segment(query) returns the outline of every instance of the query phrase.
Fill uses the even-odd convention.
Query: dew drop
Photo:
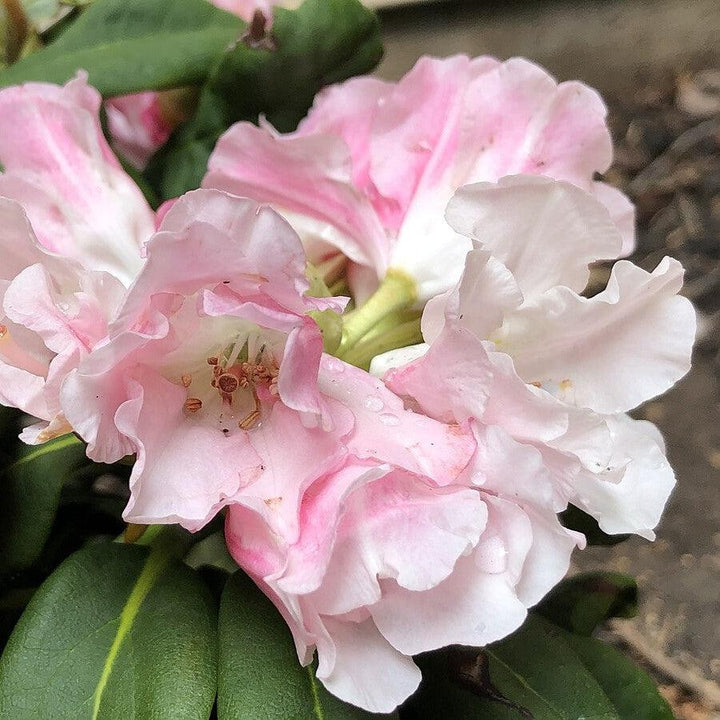
[[[384,403],[378,396],[368,395],[365,399],[363,404],[365,408],[373,412],[377,412],[381,411],[384,407]]]
[[[384,413],[380,415],[380,420],[384,425],[389,426],[395,426],[399,425],[400,421],[396,415],[389,413]]]
[[[326,368],[330,371],[336,373],[343,373],[345,369],[343,362],[335,358],[328,358],[326,362]]]

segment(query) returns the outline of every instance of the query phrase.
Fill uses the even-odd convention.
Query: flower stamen
[[[187,412],[191,413],[195,413],[199,411],[202,407],[202,399],[194,397],[190,397],[186,399],[184,404],[184,408]]]

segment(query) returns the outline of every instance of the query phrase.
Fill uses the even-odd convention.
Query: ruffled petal
[[[26,210],[39,241],[49,251],[75,260],[88,270],[108,271],[128,286],[142,264],[141,248],[154,229],[153,213],[137,187],[122,169],[104,139],[98,119],[100,96],[81,76],[62,87],[40,83],[11,87],[0,92],[0,117],[4,130],[0,140],[0,161],[6,170],[0,177],[0,194],[19,201]]]
[[[512,355],[518,373],[528,382],[535,382],[563,399],[602,413],[624,412],[665,391],[689,370],[691,350],[695,334],[695,312],[689,300],[677,294],[682,285],[683,267],[676,261],[666,257],[651,274],[623,260],[615,264],[606,290],[589,299],[579,296],[567,288],[554,288],[510,316],[498,339],[501,348]]]
[[[653,530],[657,525],[675,482],[674,473],[665,456],[663,440],[655,426],[648,422],[635,420],[623,415],[605,418],[613,440],[613,453],[606,467],[599,472],[579,474],[575,482],[577,494],[572,501],[597,519],[600,526],[606,533],[635,533],[651,540],[655,537]]]
[[[441,582],[451,573],[458,558],[476,545],[487,519],[487,511],[477,492],[463,488],[437,488],[408,473],[395,472],[359,488],[348,497],[323,585],[313,594],[313,603],[321,614],[335,615],[373,604],[381,599],[381,580],[392,579],[401,587],[418,592],[425,591]]]
[[[328,690],[341,699],[361,707],[371,712],[388,713],[393,710],[416,690],[421,680],[420,670],[410,658],[394,649],[377,630],[371,619],[359,623],[325,618],[324,622],[333,645],[333,663],[329,668],[322,662],[324,653],[318,648],[320,663],[316,674]]]
[[[342,138],[348,147],[352,160],[352,171],[353,181],[356,187],[371,192],[369,169],[371,158],[370,146],[375,115],[379,108],[387,102],[386,97],[392,90],[393,84],[371,77],[357,77],[337,85],[329,86],[316,95],[313,105],[305,119],[299,123],[297,133],[301,135],[333,135]]]
[[[310,287],[305,277],[305,255],[299,239],[287,223],[277,213],[250,200],[214,190],[196,190],[181,197],[165,215],[159,230],[148,243],[146,264],[130,292],[115,324],[115,328],[130,327],[152,296],[162,292],[190,295],[206,287],[211,295],[203,299],[205,310],[215,314],[242,314],[242,308],[252,302],[260,308],[266,305],[270,312],[279,311],[281,317],[294,319],[306,309],[303,293]],[[212,310],[213,298],[219,305],[218,309]]]
[[[374,120],[371,142],[371,161],[370,176],[381,197],[392,202],[387,204],[383,217],[385,224],[393,230],[399,230],[418,194],[423,194],[428,201],[432,196],[430,189],[448,185],[447,171],[457,162],[459,128],[463,122],[465,89],[473,71],[473,64],[467,56],[458,55],[443,59],[422,57],[411,70],[386,94]],[[492,58],[482,58],[475,61],[474,66],[479,75],[498,63]],[[416,237],[416,242],[422,243],[424,238]],[[440,201],[443,206],[449,195]]]
[[[607,209],[613,222],[620,233],[622,238],[622,245],[619,257],[626,257],[632,254],[636,248],[635,208],[630,199],[618,189],[604,182],[597,181],[593,183],[592,193]]]
[[[474,441],[468,429],[451,420],[449,425],[405,409],[402,400],[390,391],[380,380],[357,368],[324,355],[319,378],[320,391],[327,397],[336,399],[353,413],[355,420],[355,432],[347,441],[348,449],[359,458],[373,458],[380,462],[386,462],[414,473],[432,478],[440,485],[451,483],[466,466],[474,450]]]
[[[315,238],[335,246],[353,260],[372,267],[382,277],[387,267],[389,241],[370,203],[353,184],[351,157],[347,146],[341,139],[331,135],[298,135],[280,136],[267,129],[257,127],[249,123],[238,123],[230,128],[219,140],[209,160],[209,170],[201,185],[206,188],[216,188],[272,204],[279,210],[304,215],[331,226],[335,231],[315,226]]]
[[[482,646],[506,636],[521,625],[527,614],[526,606],[518,599],[515,588],[522,575],[524,562],[533,543],[532,524],[524,511],[513,503],[496,498],[487,497],[488,523],[484,533],[472,554],[459,560],[453,573],[443,582],[429,590],[420,593],[407,590],[390,581],[384,583],[382,601],[369,608],[379,630],[395,648],[409,655],[453,644]]]
[[[499,425],[516,438],[544,442],[555,440],[567,431],[569,424],[568,413],[561,403],[548,394],[528,386],[515,373],[511,359],[503,353],[490,352],[474,334],[460,327],[448,326],[421,358],[409,364],[390,371],[384,379],[389,388],[400,395],[413,398],[425,413],[446,422],[456,422],[473,418],[487,425]]]
[[[256,479],[261,472],[262,461],[253,449],[246,432],[235,432],[224,435],[216,428],[184,416],[183,407],[186,397],[185,389],[168,381],[153,371],[144,371],[129,381],[129,398],[115,413],[115,422],[118,428],[134,445],[137,455],[130,482],[131,496],[123,515],[127,521],[140,524],[179,523],[191,531],[196,531],[206,524],[218,510],[244,486]]]
[[[502,325],[505,314],[521,305],[523,296],[513,275],[502,263],[485,250],[476,248],[468,253],[465,260],[465,268],[459,284],[455,289],[434,297],[426,304],[422,318],[422,333],[426,342],[431,343],[437,338],[445,324],[446,320],[453,321],[469,329],[480,339],[484,339]]]
[[[284,547],[284,568],[276,574],[278,588],[287,593],[305,595],[318,589],[326,576],[335,545],[339,525],[343,516],[347,497],[358,488],[375,481],[392,472],[391,466],[370,461],[359,461],[347,455],[338,470],[320,478],[307,487],[302,499],[299,520],[299,536],[295,538],[285,538],[283,543],[275,533],[275,540]],[[344,572],[337,576],[338,581],[345,576]]]
[[[523,58],[513,58],[478,76],[467,90],[468,122],[464,141],[459,148],[459,154],[471,165],[464,182],[496,181],[503,176],[513,174],[546,175],[555,179],[568,181],[589,191],[594,172],[604,172],[612,160],[612,142],[605,122],[606,108],[597,92],[579,82],[564,82],[559,84],[543,69]]]
[[[236,501],[253,506],[282,543],[288,545],[297,541],[300,530],[300,505],[306,489],[330,473],[336,472],[347,458],[347,451],[342,441],[352,431],[353,425],[351,415],[336,404],[332,403],[333,431],[328,431],[315,427],[308,428],[303,425],[298,414],[277,401],[263,419],[261,425],[246,433],[249,442],[260,461],[260,469],[253,483],[241,489],[236,496]],[[225,438],[218,438],[219,444]]]
[[[322,423],[322,416],[327,414],[326,408],[318,390],[318,375],[323,348],[323,339],[318,327],[311,318],[304,318],[302,323],[292,330],[288,336],[278,381],[279,396],[287,407],[314,417],[316,422]]]
[[[501,179],[497,184],[481,183],[460,188],[447,208],[447,221],[459,232],[474,238],[498,260],[508,268],[528,303],[546,290],[558,286],[565,286],[577,292],[584,290],[589,277],[589,264],[597,260],[614,258],[620,255],[622,240],[605,207],[589,194],[568,183],[554,181],[548,178],[528,176],[509,176]]]

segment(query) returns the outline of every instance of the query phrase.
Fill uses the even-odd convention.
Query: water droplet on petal
[[[365,399],[363,404],[365,408],[373,412],[377,412],[381,411],[384,407],[384,403],[378,396],[368,395]]]
[[[345,369],[344,363],[339,360],[335,358],[328,358],[326,362],[326,367],[329,371],[337,373],[343,373]]]
[[[389,426],[395,426],[399,425],[400,421],[396,415],[389,413],[384,413],[380,415],[380,420],[384,425]]]

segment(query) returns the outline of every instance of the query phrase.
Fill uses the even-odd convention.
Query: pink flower
[[[383,460],[383,451],[360,463],[353,455],[308,486],[298,507],[298,524],[289,532],[269,524],[260,512],[244,501],[230,505],[225,531],[230,552],[278,607],[292,630],[300,660],[306,665],[318,651],[318,677],[336,696],[373,712],[389,712],[416,689],[421,676],[410,655],[457,643],[481,646],[502,638],[520,626],[530,608],[566,573],[571,552],[584,538],[562,528],[555,513],[567,504],[557,493],[539,451],[515,441],[500,428],[485,428],[465,414],[463,424],[447,416],[449,427],[470,423],[478,446],[469,465],[456,477],[441,476],[433,466],[411,473]],[[379,424],[401,437],[408,431],[379,416]],[[373,397],[386,397],[385,389]]]
[[[652,274],[622,260],[614,266],[607,289],[589,299],[578,295],[588,280],[588,264],[598,258],[611,257],[622,241],[604,207],[572,184],[519,175],[494,184],[482,183],[461,189],[449,204],[447,217],[454,230],[475,238],[475,248],[467,256],[465,273],[456,288],[429,301],[422,317],[426,344],[388,353],[373,360],[373,372],[384,376],[390,388],[417,403],[429,416],[462,423],[469,415],[486,426],[500,427],[517,441],[538,448],[554,478],[558,495],[594,515],[607,533],[635,532],[650,538],[675,481],[664,455],[663,443],[653,425],[628,419],[623,413],[667,389],[688,371],[696,321],[691,303],[677,294],[682,284],[682,267],[666,257]]]
[[[107,122],[114,146],[125,159],[134,167],[143,170],[152,156],[167,141],[175,126],[164,112],[162,107],[159,93],[153,90],[110,98],[106,102]]]
[[[611,161],[611,141],[605,122],[605,107],[596,92],[577,82],[556,83],[548,74],[523,58],[501,63],[487,56],[471,60],[462,55],[444,59],[423,58],[397,85],[366,77],[328,88],[319,94],[312,110],[296,132],[285,136],[242,122],[232,127],[220,140],[210,160],[204,185],[252,196],[275,205],[287,217],[305,241],[312,259],[338,248],[359,266],[350,273],[356,295],[365,296],[390,268],[403,271],[414,279],[421,302],[452,287],[460,277],[471,243],[451,229],[444,220],[445,205],[460,185],[519,173],[544,175],[572,183],[594,194],[609,207],[624,239],[615,255],[630,253],[633,242],[633,209],[627,199],[617,191],[593,180],[594,173],[606,170]]]
[[[4,316],[0,322],[0,400],[43,420],[25,431],[22,438],[29,442],[42,442],[70,430],[59,406],[59,391],[66,376],[106,334],[107,322],[142,263],[141,247],[154,226],[154,216],[137,187],[123,171],[104,140],[98,120],[100,97],[80,76],[63,87],[33,83],[0,91],[0,160],[5,170],[0,176],[0,210],[4,218],[3,250],[4,256],[1,289]]]
[[[106,103],[108,126],[114,146],[127,161],[138,169],[143,170],[149,160],[168,139],[178,122],[163,104],[163,94],[153,90],[110,98]],[[262,11],[271,22],[273,5],[278,4],[279,0],[209,0],[212,4],[249,22],[257,10]]]
[[[202,526],[227,502],[246,502],[279,526],[297,524],[296,507],[307,484],[336,466],[349,454],[361,459],[378,456],[416,473],[428,467],[445,478],[457,475],[467,461],[473,439],[457,429],[405,411],[401,403],[373,377],[334,359],[322,364],[322,335],[307,312],[326,309],[343,310],[345,298],[309,298],[305,256],[300,240],[283,219],[270,209],[219,191],[192,191],[178,200],[166,214],[157,233],[146,243],[147,259],[110,328],[107,342],[85,358],[63,386],[62,402],[66,417],[87,442],[91,458],[108,462],[136,452],[126,519],[137,523],[179,522],[192,530]],[[388,409],[406,440],[397,441],[377,426],[374,402]]]

